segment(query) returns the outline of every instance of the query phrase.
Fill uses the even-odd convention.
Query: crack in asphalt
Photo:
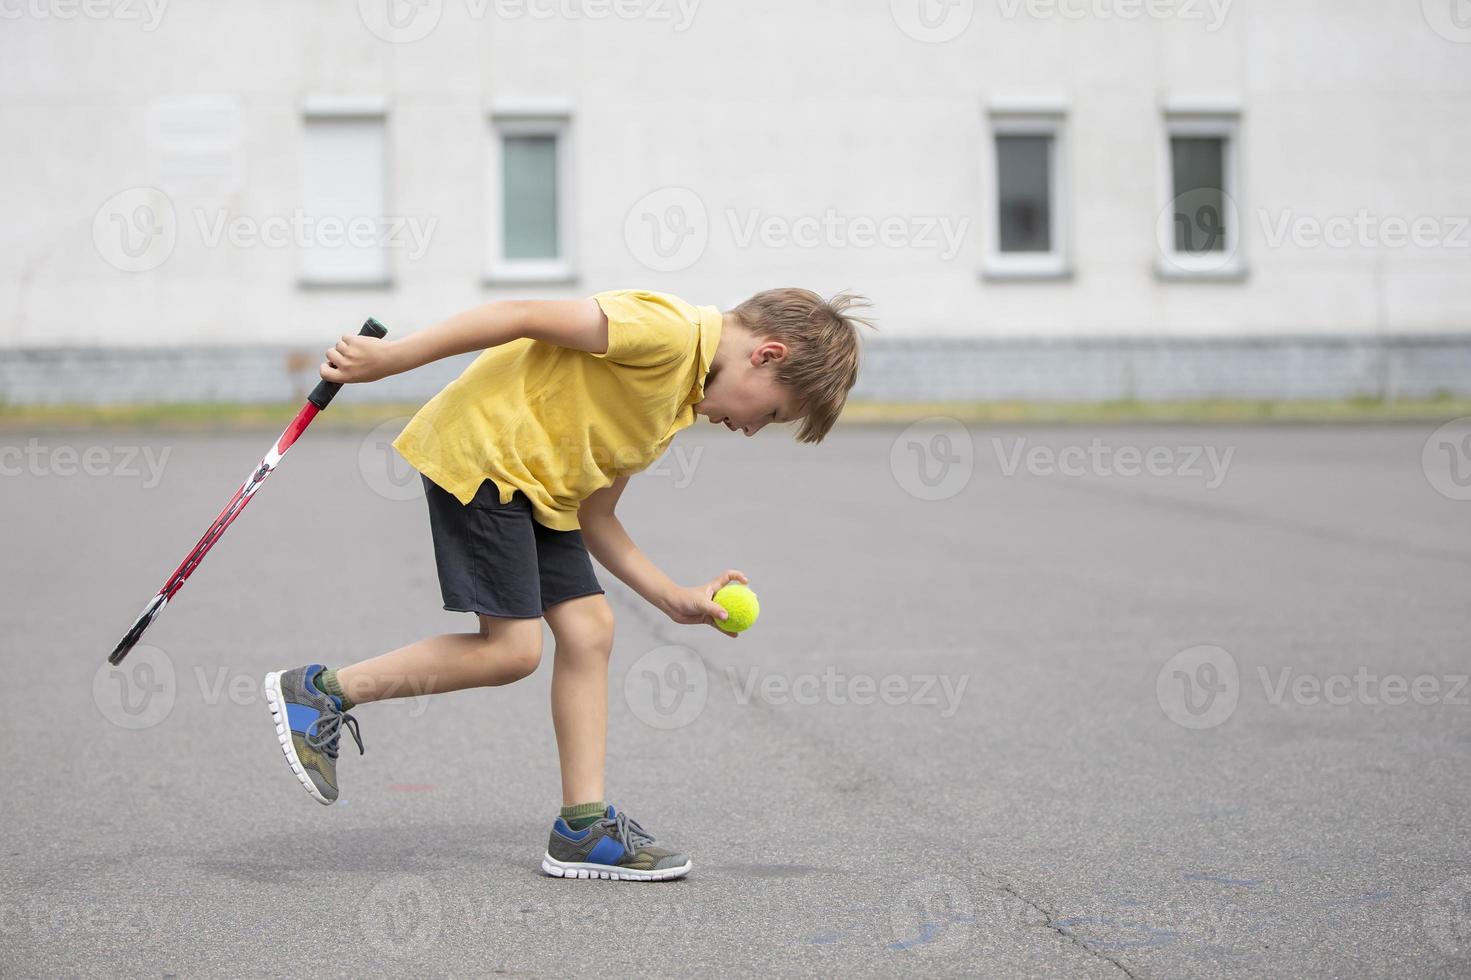
[[[1119,959],[1093,947],[1056,923],[1055,915],[1039,903],[1022,894],[1012,885],[991,880],[1000,891],[1022,902],[1042,916],[1046,928],[1067,940],[1071,944],[1092,956],[1108,963],[1133,980],[1141,980],[1140,975],[1135,973]]]

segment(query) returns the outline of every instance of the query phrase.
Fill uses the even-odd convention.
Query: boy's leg
[[[556,640],[551,695],[552,715],[560,760],[563,803],[569,805],[603,800],[608,700],[608,667],[613,643],[614,617],[604,595],[596,594],[567,600],[547,608],[544,614]]]
[[[603,594],[573,598],[550,606],[544,612],[556,640],[552,692],[552,710],[561,767],[564,805],[603,802],[608,693],[608,668],[613,639],[613,615]],[[627,814],[608,806],[593,824],[573,826],[565,816],[554,821],[542,867],[545,874],[568,878],[596,878],[653,881],[681,878],[692,869],[690,858],[660,844]]]
[[[354,705],[392,698],[441,693],[477,687],[506,685],[534,673],[542,656],[541,619],[505,618],[479,615],[480,628],[478,633],[448,634],[431,637],[335,671],[337,680],[347,700]]]
[[[263,686],[281,748],[298,781],[319,803],[330,804],[338,798],[336,767],[342,730],[347,729],[362,750],[356,719],[346,711],[356,704],[388,698],[453,691],[469,687],[503,685],[534,672],[541,655],[541,620],[481,616],[481,630],[474,634],[456,634],[433,637],[343,669],[333,674],[317,664],[267,674]]]

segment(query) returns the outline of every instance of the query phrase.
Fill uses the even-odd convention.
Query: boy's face
[[[705,385],[705,398],[694,405],[695,412],[734,431],[740,431],[751,437],[768,423],[788,422],[800,417],[800,410],[790,389],[776,380],[778,366],[787,355],[787,346],[779,341],[769,340],[756,343],[747,356],[734,358],[724,366],[711,371]]]

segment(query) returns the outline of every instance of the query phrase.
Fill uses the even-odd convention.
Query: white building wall
[[[292,2],[93,0],[89,17],[68,0],[0,0],[0,347],[320,343],[371,314],[402,330],[491,297],[583,295],[606,288],[645,286],[724,306],[769,285],[858,290],[874,298],[886,338],[956,338],[1471,333],[1471,35],[1435,3],[1380,0],[1062,0],[1068,14],[1039,0],[965,0],[932,9],[971,18],[958,38],[927,44],[904,33],[906,1],[619,0],[637,19],[599,18],[568,0]],[[221,218],[254,230],[299,208],[304,106],[321,96],[382,102],[387,130],[387,211],[433,229],[426,250],[392,249],[387,288],[302,288],[296,248],[206,239]],[[573,283],[486,284],[488,113],[533,104],[570,110]],[[987,105],[1048,103],[1065,109],[1068,279],[999,282],[980,275],[993,204],[982,197]],[[1185,282],[1161,279],[1155,220],[1167,203],[1163,109],[1182,103],[1238,106],[1242,280]],[[787,222],[831,213],[843,222],[899,218],[917,232],[930,218],[965,231],[954,254],[927,244],[861,246],[845,236],[816,248],[738,240],[753,218]],[[682,187],[708,218],[708,243],[697,258],[660,272],[624,223],[647,194]],[[178,226],[168,257],[142,272],[117,269],[106,202],[140,186],[162,189]],[[1271,242],[1267,227],[1363,214],[1369,223],[1346,247]],[[438,21],[422,40],[390,44],[365,26],[391,5]],[[179,99],[209,98],[208,126],[189,153],[165,132]],[[1434,222],[1431,245],[1375,246],[1385,220]],[[1125,18],[1136,8],[1173,14]]]

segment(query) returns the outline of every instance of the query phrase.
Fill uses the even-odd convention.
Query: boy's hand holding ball
[[[687,624],[707,623],[732,638],[753,624],[759,612],[759,606],[754,592],[749,589],[747,577],[738,570],[728,570],[704,585],[677,589],[661,606],[676,623]]]

